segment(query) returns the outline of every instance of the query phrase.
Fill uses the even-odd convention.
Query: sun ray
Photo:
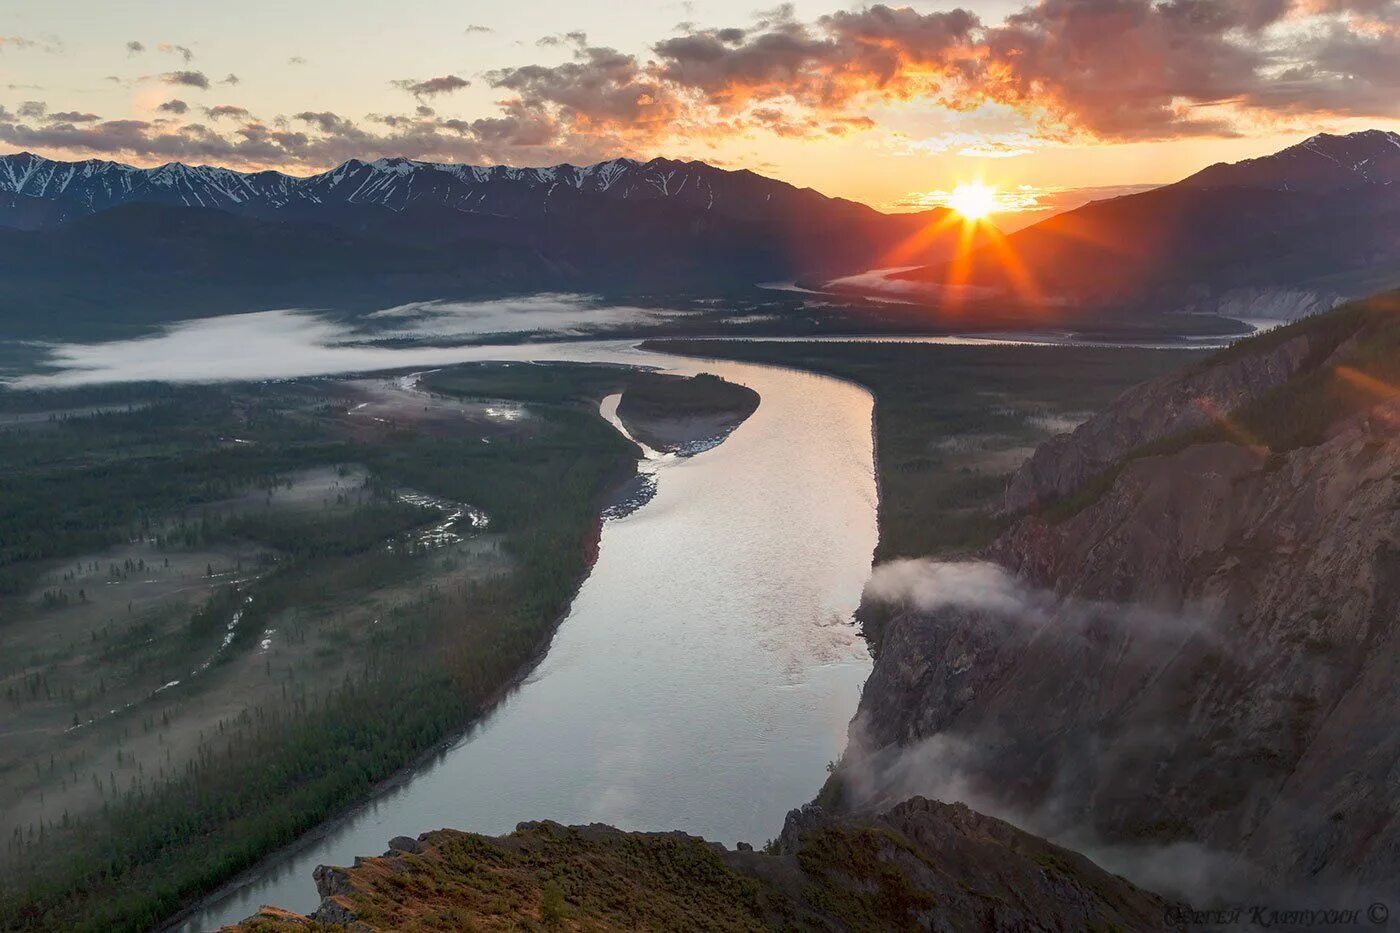
[[[921,256],[948,228],[959,222],[958,216],[950,212],[936,222],[926,225],[889,250],[881,262],[882,266],[888,267],[905,265],[913,261],[926,261]]]

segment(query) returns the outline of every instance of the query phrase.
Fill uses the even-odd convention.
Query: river
[[[448,826],[498,835],[524,820],[603,821],[629,829],[682,830],[719,841],[761,843],[779,832],[786,811],[813,798],[825,777],[825,764],[839,756],[872,661],[852,622],[877,539],[870,393],[847,382],[777,367],[683,358],[638,350],[629,340],[501,345],[378,345],[348,325],[298,311],[274,311],[182,322],[148,338],[50,347],[48,369],[14,381],[33,387],[144,380],[197,381],[292,378],[489,360],[606,362],[650,366],[689,376],[703,370],[754,388],[762,397],[759,409],[720,446],[689,458],[650,454],[642,467],[656,481],[656,495],[636,512],[604,523],[598,558],[542,662],[525,683],[460,741],[380,796],[295,847],[271,857],[188,919],[182,929],[203,930],[241,919],[268,903],[305,912],[317,906],[312,869],[383,852],[389,838]],[[1082,343],[1057,334],[896,338],[927,344]]]
[[[656,495],[638,511],[604,524],[598,559],[539,668],[492,715],[429,766],[303,846],[265,861],[243,884],[191,918],[185,928],[204,930],[243,918],[267,902],[304,912],[318,904],[311,871],[320,863],[342,864],[383,851],[389,838],[447,826],[497,835],[528,819],[610,823],[629,829],[680,829],[730,844],[741,840],[759,844],[778,833],[786,812],[812,798],[825,778],[825,763],[839,756],[871,661],[851,619],[870,568],[876,533],[870,395],[861,388],[834,379],[771,367],[683,359],[635,351],[623,344],[496,348],[482,355],[625,362],[690,374],[705,370],[756,389],[760,408],[720,446],[690,458],[654,456],[642,464],[656,482]]]

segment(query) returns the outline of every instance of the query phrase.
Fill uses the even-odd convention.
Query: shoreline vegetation
[[[0,733],[27,735],[0,761],[0,784],[6,795],[4,863],[12,878],[0,900],[0,927],[137,930],[166,922],[262,859],[362,801],[469,728],[539,660],[595,557],[607,492],[634,475],[638,450],[597,415],[598,398],[661,380],[656,374],[595,364],[470,364],[412,377],[186,387],[147,384],[46,393],[0,392],[0,409],[27,415],[0,433],[0,492],[9,503],[0,552],[6,662],[0,664]]]

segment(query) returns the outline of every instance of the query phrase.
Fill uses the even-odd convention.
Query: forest
[[[636,449],[597,415],[597,400],[639,377],[611,367],[486,364],[446,370],[423,377],[417,390],[461,416],[424,422],[410,405],[392,418],[357,418],[358,398],[373,399],[378,379],[187,387],[149,385],[50,393],[0,392],[0,412],[12,416],[0,431],[0,580],[0,723],[43,736],[5,751],[0,772],[6,800],[4,861],[13,874],[0,899],[0,927],[142,929],[162,921],[296,836],[366,797],[380,783],[460,733],[539,657],[592,561],[606,495],[635,472]],[[494,421],[485,402],[507,402],[524,417]]]

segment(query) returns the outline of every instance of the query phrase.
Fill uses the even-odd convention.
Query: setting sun
[[[997,202],[995,190],[979,182],[959,184],[947,198],[947,206],[965,218],[971,220],[982,220],[996,210]]]

